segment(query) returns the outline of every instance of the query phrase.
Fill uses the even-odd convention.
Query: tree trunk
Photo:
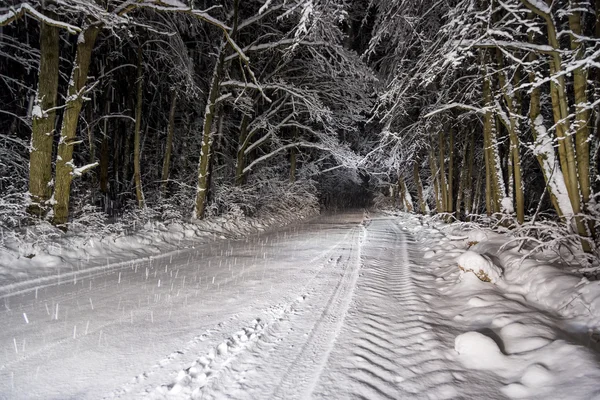
[[[549,195],[552,203],[559,217],[562,217],[565,213],[572,214],[572,210],[570,204],[565,204],[571,212],[562,209],[557,197],[559,195],[568,196],[562,172],[559,166],[554,162],[556,159],[554,147],[548,133],[544,127],[541,112],[541,89],[538,85],[531,88],[529,115],[530,125],[535,147],[534,153],[542,171]],[[528,56],[528,61],[533,64],[537,58],[535,52],[530,52]],[[530,83],[535,83],[535,72],[532,71],[528,73]],[[529,42],[533,43],[533,33],[528,33]],[[559,182],[564,189],[562,194],[558,193]],[[546,143],[550,146],[542,146],[542,143]],[[548,162],[550,156],[553,162]]]
[[[168,180],[169,178],[170,165],[172,150],[172,145],[174,133],[174,123],[176,107],[177,99],[177,92],[173,91],[172,95],[167,132],[167,137],[165,147],[165,152],[161,180],[162,180],[161,187],[161,192],[163,196],[166,194]]]
[[[590,197],[590,178],[589,174],[590,162],[589,130],[588,125],[590,117],[590,112],[588,107],[587,88],[587,75],[586,71],[582,66],[573,70],[575,109],[575,140],[577,169],[583,206],[583,209],[589,201]],[[581,13],[576,9],[583,6],[574,1],[570,1],[570,7],[575,9],[570,11],[568,19],[571,32],[571,48],[575,53],[576,59],[581,59],[584,54],[583,43],[576,38],[582,36]]]
[[[217,125],[213,129],[213,144],[210,149],[211,153],[209,157],[209,166],[207,188],[208,188],[206,202],[210,201],[210,197],[212,193],[214,188],[213,184],[214,180],[213,169],[214,171],[215,164],[218,165],[218,156],[219,152],[222,152],[221,145],[222,144],[223,132],[224,112],[222,107],[217,106],[215,109],[216,122],[212,122]]]
[[[443,212],[442,207],[442,202],[440,196],[440,192],[438,174],[438,168],[436,164],[435,154],[434,156],[433,141],[431,146],[429,156],[429,160],[431,175],[432,184],[434,189],[435,202],[436,206],[436,213],[440,213]]]
[[[109,124],[107,116],[109,115],[110,111],[110,100],[107,92],[107,98],[105,104],[105,116],[104,123],[103,136],[101,145],[100,164],[100,189],[102,193],[106,196],[108,192],[108,181],[109,159],[109,135],[108,130]]]
[[[84,100],[84,92],[93,49],[99,30],[98,26],[90,26],[81,33],[77,42],[77,49],[68,89],[68,95],[63,118],[59,141],[55,175],[54,206],[54,215],[53,222],[57,225],[63,225],[67,223],[69,214],[70,189],[72,180],[73,165],[73,148],[76,143],[76,136],[79,116]]]
[[[134,178],[136,193],[136,197],[139,208],[144,208],[145,204],[141,180],[140,152],[141,144],[141,124],[143,100],[143,67],[142,63],[143,59],[142,48],[139,46],[138,51],[137,80],[135,121],[134,132]]]
[[[457,219],[461,219],[461,207],[463,202],[467,203],[465,193],[467,189],[465,188],[469,185],[469,181],[467,181],[467,176],[468,154],[470,138],[471,134],[469,134],[464,144],[463,151],[461,166],[458,179],[459,181],[459,185],[457,193],[457,198],[455,206],[455,210]],[[468,213],[465,209],[465,215]]]
[[[56,111],[55,112],[59,75],[59,28],[42,22],[40,34],[40,61],[38,90],[37,90],[33,115],[29,178],[29,191],[31,195],[30,213],[42,218],[46,212],[46,203],[50,198],[52,191],[51,183],[52,175],[52,153]]]
[[[396,184],[397,189],[394,198],[396,199],[397,196],[397,204],[395,200],[395,205],[398,204],[398,208],[406,212],[407,211],[405,198],[406,194],[405,191],[406,189],[403,180],[402,172],[398,171],[397,180],[397,186]]]
[[[448,212],[448,188],[446,180],[445,163],[445,142],[444,133],[441,129],[438,135],[439,167],[439,176],[440,194],[441,200],[442,212]]]
[[[124,132],[124,136],[123,139],[124,143],[123,148],[124,149],[123,154],[123,160],[122,183],[122,191],[129,191],[130,187],[129,185],[131,180],[130,177],[130,165],[132,160],[131,153],[131,146],[132,140],[130,131],[126,131],[128,132]]]
[[[470,139],[468,144],[469,150],[468,148],[467,164],[468,162],[467,171],[465,184],[464,201],[464,208],[466,216],[470,215],[473,211],[472,209],[473,199],[473,188],[471,184],[473,176],[473,169],[475,154],[475,136],[472,131],[470,134]],[[480,190],[481,171],[479,171],[478,176],[478,180],[476,184],[476,190]]]
[[[581,210],[581,196],[579,184],[577,159],[570,129],[568,100],[566,90],[565,76],[563,74],[561,55],[556,26],[554,22],[553,16],[536,7],[537,3],[532,3],[528,0],[521,0],[530,10],[543,18],[546,22],[548,43],[555,50],[550,56],[550,74],[554,77],[550,82],[550,87],[554,121],[556,126],[556,132],[558,143],[560,163],[573,212],[578,233],[582,238],[581,242],[582,248],[585,252],[591,251],[591,247],[585,238],[589,236],[585,225],[580,216]],[[551,0],[547,0],[547,4],[551,5]]]
[[[193,217],[199,219],[203,219],[206,204],[208,176],[211,147],[213,139],[213,128],[212,130],[216,102],[220,89],[220,83],[225,57],[226,42],[224,41],[220,46],[219,56],[215,65],[213,73],[212,80],[205,110],[201,148],[201,152],[198,167],[198,179],[195,206]]]
[[[293,184],[296,180],[296,173],[297,153],[297,149],[293,147],[290,151],[290,173],[289,182]]]
[[[480,201],[481,197],[481,193],[482,183],[481,185],[482,177],[484,170],[480,169],[477,176],[476,187],[475,194],[473,198],[472,208],[471,209],[470,214],[478,214]],[[487,187],[487,183],[486,181],[486,185]]]
[[[486,71],[484,72],[483,93],[484,105],[486,109],[484,116],[483,128],[484,138],[484,152],[486,176],[486,207],[487,215],[490,216],[495,212],[499,212],[500,208],[498,199],[499,195],[498,170],[496,160],[496,154],[495,142],[491,138],[495,136],[494,117],[491,108],[492,97],[491,92],[491,83]]]
[[[593,176],[600,175],[600,115],[599,108],[595,107],[595,148],[592,152],[595,156],[595,160],[592,161],[592,165],[594,169]],[[596,16],[594,33],[596,39],[600,38],[600,0],[595,0],[595,12]],[[596,90],[600,87],[600,69],[596,68],[595,71],[595,79],[594,79]],[[600,180],[594,179],[592,184],[593,186],[593,190],[596,194],[600,192]]]
[[[292,183],[296,181],[296,174],[297,154],[297,150],[294,146],[290,151],[290,176],[289,180],[291,184]],[[297,141],[298,133],[298,129],[296,126],[294,129],[294,134],[293,138],[294,142]]]
[[[449,153],[448,176],[447,204],[447,212],[453,213],[454,209],[454,187],[453,189],[454,181],[454,132],[452,128],[450,128],[449,133]]]
[[[514,186],[512,191],[514,194],[516,202],[516,208],[517,220],[519,224],[524,224],[524,195],[522,183],[522,176],[520,156],[520,142],[518,134],[519,128],[517,117],[518,113],[514,94],[509,92],[507,80],[503,70],[504,66],[503,56],[501,51],[497,48],[497,60],[500,71],[498,75],[500,87],[508,112],[508,124],[507,128],[509,136],[510,148],[508,155],[509,161],[509,172],[511,173]],[[509,195],[511,200],[512,202],[512,196]]]
[[[423,189],[422,182],[420,176],[418,164],[419,163],[415,162],[413,164],[413,172],[415,184],[417,188],[417,192],[419,204],[419,208],[422,215],[426,214],[426,208],[423,193]]]
[[[404,211],[407,212],[413,212],[413,208],[412,201],[409,200],[410,196],[410,195],[407,190],[405,182],[404,177],[401,172],[398,175],[398,182],[400,194],[400,200],[403,206]]]
[[[238,146],[236,168],[236,179],[235,181],[237,186],[242,186],[244,179],[245,157],[245,151],[247,147],[248,131],[248,126],[250,121],[250,117],[246,114],[244,114],[240,126],[239,142]]]

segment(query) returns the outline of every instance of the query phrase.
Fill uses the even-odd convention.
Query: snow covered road
[[[451,293],[456,286],[457,268],[443,270],[442,265],[465,251],[450,248],[435,261],[424,258],[424,250],[405,226],[414,222],[392,217],[365,218],[363,211],[324,216],[258,236],[240,240],[219,240],[154,258],[55,278],[52,282],[24,284],[17,294],[1,294],[4,307],[0,312],[0,398],[31,399],[166,398],[243,399],[356,398],[371,399],[426,398],[485,398],[528,397],[532,392],[517,391],[521,372],[537,362],[531,352],[527,357],[531,364],[510,357],[515,376],[493,370],[502,362],[492,362],[489,368],[469,368],[471,360],[455,352],[455,338],[470,329],[488,325],[503,312],[505,319],[517,320],[525,315],[552,338],[560,337],[559,320],[507,295],[495,305],[494,314],[464,312],[465,298]],[[587,368],[576,383],[589,399],[599,375],[596,369]],[[573,359],[586,367],[594,363],[595,355],[575,344],[579,355]],[[490,284],[467,282],[469,290],[493,290],[479,300],[501,295]],[[478,346],[482,360],[491,359],[497,346],[492,342],[492,347]],[[554,390],[542,372],[526,384],[545,384],[547,390]],[[475,329],[508,348],[492,330]],[[439,236],[422,239],[437,244]]]

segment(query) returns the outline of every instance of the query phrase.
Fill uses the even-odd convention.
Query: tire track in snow
[[[185,349],[176,351],[145,372],[138,375],[127,384],[107,396],[111,398],[128,397],[137,392],[139,396],[151,398],[204,398],[213,396],[220,397],[218,388],[214,390],[204,388],[218,387],[223,378],[233,368],[237,368],[241,362],[238,359],[254,351],[260,341],[279,340],[274,338],[272,332],[277,330],[281,321],[287,320],[297,313],[297,309],[315,285],[332,264],[347,264],[347,260],[341,261],[348,249],[344,249],[344,244],[356,242],[357,227],[348,231],[341,240],[307,262],[311,265],[321,265],[314,276],[300,290],[301,295],[288,304],[279,304],[262,311],[262,316],[256,319],[248,326],[232,334],[225,340],[216,346],[209,349],[207,353],[191,362],[182,360],[189,359],[189,354],[198,343],[197,337]],[[143,382],[164,368],[173,360],[188,366],[178,371],[170,383],[164,383],[151,389]],[[221,398],[229,398],[229,394],[222,394]],[[207,334],[203,334],[201,341],[206,340]],[[141,390],[143,386],[147,388]]]
[[[432,332],[432,326],[425,322],[425,314],[429,312],[426,301],[421,297],[413,280],[408,248],[411,242],[392,220],[373,220],[369,230],[369,238],[363,249],[363,266],[355,296],[354,305],[346,320],[345,327],[318,385],[313,397],[330,398],[395,399],[400,398],[450,398],[458,395],[451,384],[455,380],[445,355],[446,347]]]
[[[365,227],[361,225],[361,231],[357,231],[358,237],[352,241],[352,246],[349,252],[343,276],[339,281],[325,308],[314,325],[301,351],[287,369],[277,388],[271,397],[276,398],[288,399],[294,397],[303,397],[304,393],[310,394],[318,380],[341,329],[356,285],[360,268],[360,258],[362,244],[365,239],[366,233]]]
[[[338,246],[332,254],[329,264],[324,266],[307,286],[302,295],[289,307],[289,311],[283,314],[267,326],[254,344],[238,355],[237,360],[228,364],[212,382],[198,394],[198,398],[207,399],[240,399],[273,398],[283,399],[306,398],[316,382],[343,322],[345,313],[349,305],[360,266],[359,249],[359,240],[365,228],[358,228],[353,229],[345,245]]]

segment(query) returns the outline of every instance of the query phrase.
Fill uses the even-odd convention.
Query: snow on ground
[[[102,269],[82,261],[79,272],[13,283],[0,287],[0,324],[0,398],[47,398],[256,399],[343,398],[501,399],[512,398],[573,399],[600,398],[600,373],[597,342],[599,285],[568,274],[545,261],[526,259],[513,247],[497,252],[510,239],[485,231],[469,231],[411,215],[392,216],[379,214],[368,218],[362,211],[327,215],[242,239],[220,239]]]
[[[431,265],[425,267],[436,276],[438,291],[443,294],[436,308],[437,312],[465,332],[455,337],[454,347],[463,366],[475,371],[489,371],[500,381],[499,392],[510,398],[587,399],[600,397],[598,346],[600,282],[589,282],[541,259],[542,255],[537,259],[522,259],[524,254],[517,251],[518,243],[510,245],[510,238],[485,230],[463,230],[459,224],[448,225],[413,216],[404,216],[406,228],[415,236]],[[457,269],[457,265],[476,271],[488,268],[502,272],[493,284],[484,282],[473,273]]]
[[[155,222],[148,222],[133,234],[113,233],[102,235],[87,231],[68,233],[50,240],[37,238],[43,236],[48,236],[48,232],[40,232],[42,227],[26,227],[32,231],[25,234],[26,239],[17,240],[13,238],[0,241],[0,291],[9,289],[13,290],[23,284],[30,284],[36,278],[38,282],[45,281],[44,277],[53,279],[57,274],[67,278],[83,269],[104,269],[126,264],[129,261],[163,255],[167,252],[192,247],[200,243],[255,234],[270,228],[280,227],[315,215],[318,211],[310,207],[282,211],[277,215],[266,215],[255,218],[244,218],[229,216],[214,217],[192,223],[175,222],[166,224]]]

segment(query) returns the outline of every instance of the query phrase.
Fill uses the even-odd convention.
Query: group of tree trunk
[[[465,0],[441,4],[433,11],[405,4],[404,14],[419,19],[414,36],[418,42],[406,46],[400,51],[387,93],[392,99],[377,106],[387,129],[401,139],[387,142],[387,147],[399,152],[398,162],[417,195],[420,211],[424,212],[428,193],[432,209],[462,219],[485,212],[489,216],[494,216],[506,226],[521,226],[536,215],[552,213],[575,235],[579,235],[582,249],[590,253],[598,242],[597,231],[600,216],[596,207],[598,175],[598,118],[600,42],[600,2],[593,4],[585,1],[481,0]],[[437,14],[437,30],[432,30],[432,15],[426,21],[422,14]],[[379,57],[378,49],[374,49],[372,57]],[[424,191],[422,181],[429,182]]]
[[[1,41],[23,44],[0,48],[1,77],[10,90],[0,97],[0,102],[7,124],[13,117],[24,123],[11,126],[6,136],[30,141],[27,194],[29,215],[67,229],[74,206],[73,194],[117,216],[133,201],[140,210],[183,194],[192,218],[203,219],[214,187],[251,185],[249,174],[267,183],[274,178],[291,182],[311,179],[323,168],[341,165],[354,169],[358,155],[350,148],[358,137],[358,130],[370,106],[375,78],[368,66],[345,43],[344,8],[339,4],[318,4],[311,1],[239,1],[207,2],[94,0],[82,7],[74,0],[15,3],[0,10]],[[25,76],[14,72],[27,69]]]
[[[368,197],[364,188],[393,186],[394,201],[410,212],[440,212],[449,218],[468,219],[485,213],[506,227],[520,227],[538,217],[558,219],[580,241],[583,251],[595,251],[598,241],[600,53],[600,4],[579,0],[453,0],[447,1],[373,0],[345,1],[285,0],[170,1],[150,0],[134,1],[94,0],[83,7],[75,0],[17,2],[0,10],[2,84],[8,89],[0,94],[4,162],[0,169],[21,177],[18,156],[29,139],[26,189],[0,181],[6,193],[26,192],[28,215],[67,228],[75,208],[86,202],[116,216],[129,206],[144,209],[159,204],[180,202],[192,218],[201,218],[231,194],[279,181],[293,182],[319,180],[326,204],[362,204]],[[331,187],[352,192],[360,201],[338,202]]]

